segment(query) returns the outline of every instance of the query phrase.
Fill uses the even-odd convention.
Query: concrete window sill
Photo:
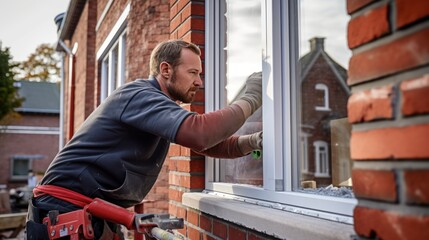
[[[330,221],[313,217],[256,205],[231,199],[204,193],[185,193],[182,198],[182,202],[185,206],[239,225],[283,239],[293,240],[294,239],[352,239],[355,233],[352,225]]]

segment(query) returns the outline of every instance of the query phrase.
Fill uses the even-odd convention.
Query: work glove
[[[251,106],[251,113],[253,114],[262,104],[262,72],[257,72],[253,73],[247,78],[246,83],[246,87],[244,95],[239,99],[241,99],[247,101]]]
[[[248,154],[254,150],[261,150],[262,148],[263,133],[262,131],[247,135],[243,135],[238,138],[238,144],[240,149],[244,156]]]

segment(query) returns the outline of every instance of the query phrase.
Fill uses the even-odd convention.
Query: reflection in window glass
[[[262,70],[262,63],[261,22],[261,0],[227,0],[225,3],[225,44],[224,48],[226,61],[226,71],[225,102],[229,104],[235,101],[243,93],[247,76],[251,74]],[[251,155],[233,160],[220,160],[220,179],[222,182],[235,183],[250,184],[258,186],[262,186],[262,159],[253,159]],[[241,135],[253,133],[262,130],[262,111],[260,108],[254,115],[250,117],[237,134]]]
[[[329,195],[342,196],[342,192],[349,197],[352,189],[351,176],[352,165],[349,155],[350,126],[347,120],[347,101],[350,91],[346,83],[348,62],[351,53],[347,46],[346,27],[349,17],[346,11],[345,1],[339,0],[320,1],[316,0],[300,0],[299,45],[299,68],[300,82],[297,86],[299,109],[300,127],[299,132],[300,142],[300,191],[311,192],[329,189]]]

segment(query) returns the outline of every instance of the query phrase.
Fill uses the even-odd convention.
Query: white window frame
[[[330,166],[329,165],[329,150],[328,146],[329,146],[327,142],[318,140],[318,141],[313,142],[315,158],[316,168],[315,176],[318,177],[328,177],[330,176],[329,171]],[[325,150],[320,150],[323,149]]]
[[[310,135],[306,133],[301,133],[301,153],[300,157],[301,161],[301,173],[309,173],[309,167],[308,148],[308,142]]]
[[[130,9],[130,4],[128,4],[117,21],[97,52],[96,57],[101,66],[100,89],[100,101],[102,101],[106,98],[117,88],[125,83],[126,73],[126,53],[127,19]]]
[[[329,91],[328,87],[325,84],[319,83],[315,85],[315,89],[323,92],[323,101],[324,101],[322,106],[315,106],[315,109],[318,111],[329,111],[331,110],[329,106]]]
[[[219,165],[216,159],[207,158],[206,165],[206,190],[215,193],[231,194],[238,198],[250,198],[271,203],[275,206],[285,206],[279,209],[290,211],[298,211],[303,214],[345,223],[352,223],[353,209],[357,203],[356,199],[348,199],[302,193],[293,191],[298,184],[298,178],[291,176],[298,176],[299,169],[293,159],[299,159],[296,152],[291,149],[298,149],[297,141],[291,141],[297,138],[297,122],[292,119],[292,112],[296,111],[296,104],[290,103],[296,100],[295,90],[295,82],[290,80],[295,78],[296,61],[292,59],[298,59],[298,40],[293,37],[298,35],[297,19],[298,11],[298,1],[262,0],[262,32],[269,33],[263,40],[263,57],[265,61],[263,67],[263,116],[264,146],[263,183],[263,188],[246,185],[218,182]],[[206,111],[208,112],[222,108],[222,103],[221,99],[225,99],[221,86],[225,86],[224,51],[223,24],[224,1],[206,0],[206,40],[205,77]]]

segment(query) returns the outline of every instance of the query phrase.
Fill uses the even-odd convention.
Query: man
[[[66,201],[58,199],[45,192],[38,192],[46,186],[53,185],[65,188],[92,198],[100,198],[122,207],[127,208],[140,203],[152,187],[156,180],[168,151],[170,142],[174,142],[207,156],[227,158],[234,158],[246,155],[255,149],[262,149],[262,132],[239,137],[233,135],[243,124],[247,118],[261,106],[261,73],[254,73],[247,80],[245,93],[243,97],[226,108],[206,114],[196,114],[183,109],[175,102],[191,103],[202,84],[200,76],[202,69],[199,49],[196,45],[179,40],[170,40],[159,44],[152,52],[150,62],[150,78],[146,80],[139,80],[126,84],[115,91],[89,116],[74,136],[54,159],[36,191],[35,197],[29,218],[40,223],[48,211],[55,209],[61,213],[75,210],[81,208]],[[101,220],[94,219],[95,237],[99,238],[109,230]],[[109,224],[111,230],[115,231],[115,226]]]
[[[37,177],[34,173],[32,169],[28,170],[28,175],[27,184],[28,188],[32,189],[33,188],[37,185]]]

